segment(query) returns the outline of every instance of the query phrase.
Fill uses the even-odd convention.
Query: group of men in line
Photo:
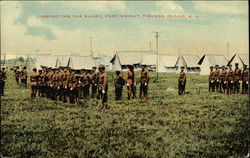
[[[238,63],[235,64],[235,69],[233,70],[231,63],[228,68],[224,66],[222,66],[222,70],[220,70],[218,65],[215,66],[215,69],[212,65],[210,68],[209,83],[209,91],[216,92],[214,91],[220,92],[226,94],[236,94],[240,93],[240,84],[242,84],[242,89],[241,93],[244,94],[248,94],[248,90],[249,74],[249,70],[246,65],[243,66],[243,70],[240,69]]]
[[[49,67],[42,67],[42,69],[37,72],[37,70],[35,67],[30,74],[30,90],[31,98],[35,98],[37,94],[41,97],[46,97],[55,100],[62,101],[68,103],[74,103],[78,102],[79,98],[89,98],[90,89],[91,87],[91,97],[93,98],[102,99],[102,108],[107,108],[108,77],[108,75],[105,71],[104,65],[100,65],[97,72],[94,66],[91,72],[83,69],[78,73],[70,68],[66,67],[55,68],[53,69]],[[121,71],[116,71],[116,76],[114,80],[115,92],[115,100],[121,100],[123,87],[126,83],[127,88],[128,100],[136,98],[136,86],[134,69],[132,65],[130,65],[128,70],[125,74],[125,79],[121,76]],[[142,101],[147,101],[147,90],[149,79],[148,71],[145,66],[142,66],[141,76],[140,81],[140,97]],[[18,66],[15,70],[15,75],[17,84],[19,84],[19,79],[26,79],[23,87],[27,87],[27,77],[26,68],[20,71]],[[25,73],[25,77],[23,76]]]
[[[19,66],[16,66],[16,68],[14,70],[16,83],[19,84],[19,80],[20,78],[21,85],[22,87],[27,88],[28,71],[26,66],[24,66],[21,70]]]

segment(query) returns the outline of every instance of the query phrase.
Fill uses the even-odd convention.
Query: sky
[[[155,32],[159,32],[159,53],[176,55],[181,54],[222,54],[226,56],[228,51],[226,43],[230,43],[229,48],[230,56],[236,53],[244,54],[249,53],[248,38],[248,6],[247,1],[125,1],[50,1],[1,1],[1,52],[8,54],[69,54],[90,55],[90,36],[92,39],[92,49],[94,56],[101,55],[106,55],[111,56],[117,51],[143,51],[156,50],[156,43]],[[147,17],[153,15],[161,15],[160,18]],[[120,17],[127,15],[136,16],[131,18],[125,17]],[[57,18],[51,17],[57,15]],[[90,17],[96,15],[97,17]]]

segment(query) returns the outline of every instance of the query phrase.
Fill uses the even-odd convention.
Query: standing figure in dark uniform
[[[98,73],[96,71],[96,67],[94,67],[92,68],[91,83],[91,96],[92,98],[96,98],[98,95]]]
[[[19,84],[20,72],[19,66],[16,66],[15,71],[14,69],[16,83]]]
[[[4,96],[4,91],[5,83],[7,79],[6,72],[5,73],[5,68],[2,68],[2,70],[0,70],[0,96]]]
[[[120,71],[117,70],[116,73],[116,77],[114,81],[115,89],[115,100],[118,101],[116,100],[121,100],[122,98],[122,94],[123,86],[125,85],[125,81],[122,76],[121,74],[120,76]]]
[[[105,73],[105,69],[104,65],[100,65],[99,68],[99,77],[98,88],[100,96],[102,100],[102,108],[103,108],[107,109],[108,107],[107,103],[107,99],[108,83],[108,76],[106,72]]]
[[[21,79],[22,87],[27,88],[27,84],[28,72],[26,66],[24,66],[22,71],[21,72]]]
[[[248,94],[248,89],[249,75],[249,70],[247,69],[247,65],[244,65],[243,67],[242,76],[241,74],[242,84],[242,94]]]
[[[37,93],[38,87],[38,80],[37,69],[35,68],[34,68],[32,73],[31,71],[30,78],[30,85],[31,99],[35,98]]]
[[[222,71],[220,76],[220,80],[221,84],[220,87],[220,91],[221,93],[223,89],[223,93],[226,94],[227,94],[227,72],[224,65],[223,67],[222,65]]]
[[[210,66],[210,70],[209,79],[209,93],[210,91],[214,92],[215,91],[215,87],[214,74],[213,66]]]
[[[125,78],[127,86],[128,100],[136,98],[135,92],[136,94],[136,89],[135,85],[136,87],[135,78],[134,69],[133,65],[129,65],[129,69],[125,74]]]
[[[228,86],[227,84],[228,90],[228,94],[232,94],[233,92],[234,78],[234,69],[233,71],[232,66],[230,63],[229,68],[227,75],[227,80]]]
[[[220,72],[219,67],[220,66],[216,65],[215,66],[214,78],[216,91],[219,92],[220,82],[219,77],[220,79]]]
[[[240,91],[240,82],[239,82],[241,78],[241,71],[238,66],[240,65],[237,63],[235,64],[234,77],[234,94],[238,94]]]
[[[140,95],[141,101],[148,101],[147,100],[147,94],[149,78],[149,73],[145,66],[146,65],[141,65],[141,69],[142,69],[141,73],[140,84]],[[143,99],[144,97],[144,100]]]
[[[181,71],[179,75],[178,83],[179,95],[184,95],[185,93],[186,79],[186,73],[184,71],[184,66],[181,66]]]

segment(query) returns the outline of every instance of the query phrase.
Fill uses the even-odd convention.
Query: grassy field
[[[12,157],[90,157],[121,158],[129,157],[133,158],[156,157],[239,157],[246,154],[247,150],[247,134],[246,130],[247,116],[248,95],[236,94],[238,95],[226,95],[215,92],[213,93],[208,93],[207,76],[188,75],[186,90],[190,92],[184,96],[179,96],[177,90],[177,74],[160,74],[158,82],[156,81],[154,73],[150,73],[151,79],[149,85],[149,98],[147,103],[140,103],[138,99],[134,101],[130,101],[126,100],[126,89],[123,90],[123,101],[114,101],[113,73],[109,73],[109,81],[108,104],[111,109],[105,110],[100,110],[100,101],[94,99],[84,100],[80,100],[79,104],[66,104],[42,98],[38,98],[31,100],[29,96],[29,89],[24,89],[15,84],[13,74],[9,73],[6,88],[6,94],[2,99],[2,155]],[[177,91],[167,91],[168,87]],[[137,93],[140,91],[138,86]]]

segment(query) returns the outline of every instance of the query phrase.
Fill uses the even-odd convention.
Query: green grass
[[[246,131],[247,115],[248,96],[240,94],[234,95],[226,95],[218,93],[208,93],[207,76],[192,75],[188,75],[186,90],[190,93],[184,96],[179,96],[177,91],[173,92],[165,91],[169,87],[177,90],[177,74],[160,74],[158,82],[154,73],[150,73],[149,94],[149,98],[147,103],[140,103],[138,99],[134,101],[130,101],[126,100],[126,88],[123,92],[123,100],[118,102],[114,101],[113,73],[109,73],[109,80],[108,103],[110,109],[106,110],[100,110],[100,101],[93,99],[86,100],[82,99],[78,104],[67,104],[50,100],[43,98],[37,98],[32,101],[29,97],[29,90],[21,88],[15,84],[13,74],[9,73],[6,88],[6,96],[2,97],[2,142],[3,148],[2,152],[3,156],[22,157],[105,157],[109,158],[138,157],[228,157],[230,156],[239,157],[246,154],[247,135]],[[138,97],[139,85],[136,92]]]

